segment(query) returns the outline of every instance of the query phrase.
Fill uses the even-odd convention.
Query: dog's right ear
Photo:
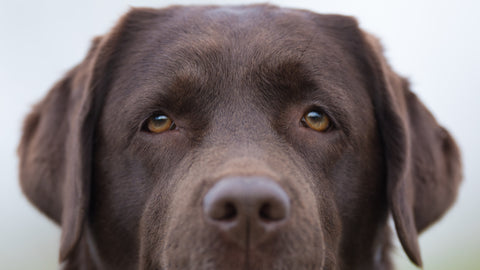
[[[51,219],[61,226],[60,261],[65,269],[75,268],[74,254],[82,235],[84,225],[89,207],[93,157],[94,130],[105,97],[112,82],[112,77],[124,51],[141,29],[147,29],[158,17],[158,11],[150,9],[131,9],[107,35],[95,39],[88,54],[82,62],[70,71],[54,86],[43,100],[35,106],[24,122],[23,133],[18,150],[20,161],[20,181],[23,192],[34,205]]]
[[[62,227],[61,247],[62,253],[61,258],[66,258],[68,253],[73,249],[80,237],[88,202],[90,183],[92,142],[94,125],[93,112],[93,99],[89,89],[89,82],[92,75],[91,70],[94,65],[95,59],[103,39],[99,37],[94,40],[90,50],[83,62],[67,73],[60,81],[56,83],[44,99],[35,106],[24,122],[23,133],[18,150],[20,161],[20,182],[23,192],[38,209]]]
[[[23,133],[18,150],[20,161],[20,183],[23,191],[30,201],[42,212],[61,226],[60,260],[66,269],[74,268],[71,258],[81,237],[89,207],[93,157],[94,130],[105,97],[112,82],[113,74],[127,47],[135,38],[140,29],[149,29],[159,16],[157,10],[147,9],[131,9],[107,35],[95,39],[87,56],[81,63],[70,71],[54,86],[43,100],[35,106],[24,122]]]

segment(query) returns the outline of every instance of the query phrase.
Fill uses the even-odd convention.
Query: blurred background
[[[401,1],[363,0],[293,1],[270,1],[270,3],[286,7],[305,8],[321,13],[338,13],[355,16],[359,20],[361,27],[380,37],[386,49],[386,55],[394,69],[401,74],[410,78],[414,90],[443,125],[448,128],[457,140],[463,152],[464,166],[464,180],[458,202],[445,218],[421,236],[420,241],[425,269],[443,270],[447,269],[480,270],[480,118],[480,69],[480,2],[463,0],[450,1],[436,0],[405,0]],[[18,185],[16,148],[20,137],[21,124],[25,115],[30,109],[68,69],[80,62],[86,53],[92,37],[106,32],[112,27],[118,18],[132,6],[164,7],[173,4],[246,4],[252,1],[155,1],[97,0],[67,1],[57,0],[0,0],[0,116],[1,120],[0,151],[0,269],[57,269],[57,265],[60,231],[58,227],[37,212],[22,195]],[[394,255],[399,270],[411,270],[416,269],[406,258],[397,241]]]

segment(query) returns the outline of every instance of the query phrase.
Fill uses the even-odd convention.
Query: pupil
[[[164,115],[160,115],[160,116],[153,117],[155,118],[153,119],[156,125],[161,125],[166,124],[164,123],[168,121],[168,117]]]
[[[321,121],[321,119],[323,116],[323,115],[317,112],[313,111],[311,113],[310,111],[307,115],[308,118],[312,120],[310,121],[318,122],[316,121]]]

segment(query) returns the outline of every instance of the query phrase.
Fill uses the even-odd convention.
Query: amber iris
[[[159,133],[175,129],[175,124],[168,116],[161,114],[157,114],[159,115],[154,115],[149,118],[147,124],[147,128],[150,132],[155,133]]]
[[[304,125],[316,131],[322,132],[326,131],[330,128],[331,124],[330,120],[327,115],[321,112],[315,111],[310,111],[303,115],[302,121]]]

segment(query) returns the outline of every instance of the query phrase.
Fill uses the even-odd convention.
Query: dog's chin
[[[277,270],[298,269],[325,269],[322,260],[313,256],[305,256],[305,254],[296,254],[296,252],[291,250],[278,250],[277,254],[267,250],[261,250],[261,248],[256,249],[244,250],[234,247],[226,247],[221,250],[215,252],[207,251],[203,252],[198,250],[193,251],[189,254],[185,254],[171,255],[164,261],[162,269],[192,269],[205,270],[209,269],[252,270],[269,270],[273,269]]]

